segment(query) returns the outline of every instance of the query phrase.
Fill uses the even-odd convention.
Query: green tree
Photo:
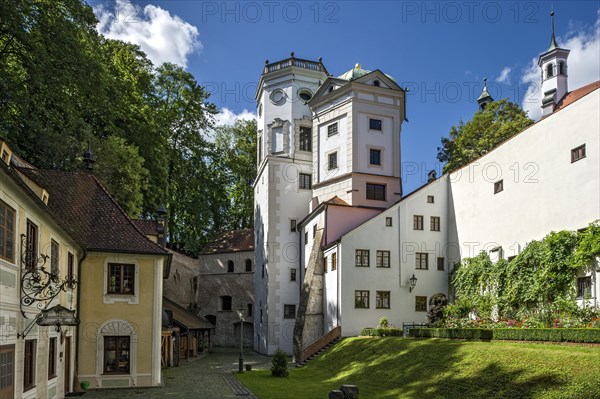
[[[249,228],[253,226],[253,182],[256,176],[257,127],[256,120],[236,120],[233,126],[222,126],[216,129],[215,145],[224,180],[225,178],[227,197],[228,201],[224,228],[229,229]]]
[[[458,126],[453,126],[450,131],[449,136],[441,138],[442,146],[438,148],[437,159],[441,162],[446,162],[442,172],[451,172],[467,164],[490,151],[509,138],[533,124],[533,120],[529,119],[526,113],[516,104],[505,99],[488,104],[484,110],[476,112],[472,119],[466,123],[459,121]]]

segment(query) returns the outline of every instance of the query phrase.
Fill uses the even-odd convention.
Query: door
[[[65,364],[64,371],[64,394],[71,392],[70,378],[71,372],[71,337],[66,337],[64,345],[64,360]]]
[[[14,344],[9,346],[0,346],[0,397],[4,399],[14,399],[14,361],[15,355]]]

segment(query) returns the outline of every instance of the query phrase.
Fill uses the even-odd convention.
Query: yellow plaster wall
[[[121,254],[90,253],[82,265],[81,327],[80,354],[80,374],[96,374],[96,355],[97,349],[96,334],[103,323],[109,320],[124,320],[134,327],[137,333],[137,374],[151,373],[152,365],[152,344],[153,318],[154,286],[154,266],[155,260],[162,260],[162,257]],[[106,262],[139,263],[139,304],[132,304],[121,302],[110,304],[104,304],[104,266]]]

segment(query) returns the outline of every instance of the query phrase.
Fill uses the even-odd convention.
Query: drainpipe
[[[75,354],[75,359],[74,372],[73,385],[72,389],[74,393],[75,391],[80,392],[77,388],[80,385],[76,385],[76,381],[78,381],[79,361],[80,334],[80,325],[78,324],[75,328],[75,337],[76,341]],[[77,292],[77,314],[81,320],[81,304],[80,299],[81,297],[82,279],[81,277],[82,265],[88,255],[87,251],[84,247],[83,252],[83,256],[79,259],[77,267],[77,277],[78,281]],[[69,359],[65,361],[71,361]]]

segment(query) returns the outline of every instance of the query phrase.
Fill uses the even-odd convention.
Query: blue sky
[[[222,111],[218,121],[230,124],[237,116],[248,119],[255,110],[254,93],[265,60],[274,61],[288,57],[292,50],[297,58],[316,59],[322,57],[327,70],[334,75],[341,74],[359,63],[366,69],[380,69],[411,90],[407,98],[407,116],[409,120],[402,128],[402,153],[404,192],[408,193],[425,182],[427,170],[442,169],[435,158],[440,141],[460,119],[469,120],[477,108],[476,99],[482,91],[483,77],[488,77],[488,88],[494,99],[507,98],[522,105],[535,119],[539,114],[538,71],[533,62],[549,47],[551,30],[550,9],[554,7],[556,35],[560,46],[571,49],[569,61],[569,88],[573,89],[600,79],[600,1],[557,1],[551,2],[515,1],[490,2],[480,1],[396,1],[305,1],[257,1],[235,2],[182,0],[144,1],[89,1],[101,22],[97,29],[108,36],[140,44],[155,63],[169,61],[184,65],[212,94],[211,99]]]

